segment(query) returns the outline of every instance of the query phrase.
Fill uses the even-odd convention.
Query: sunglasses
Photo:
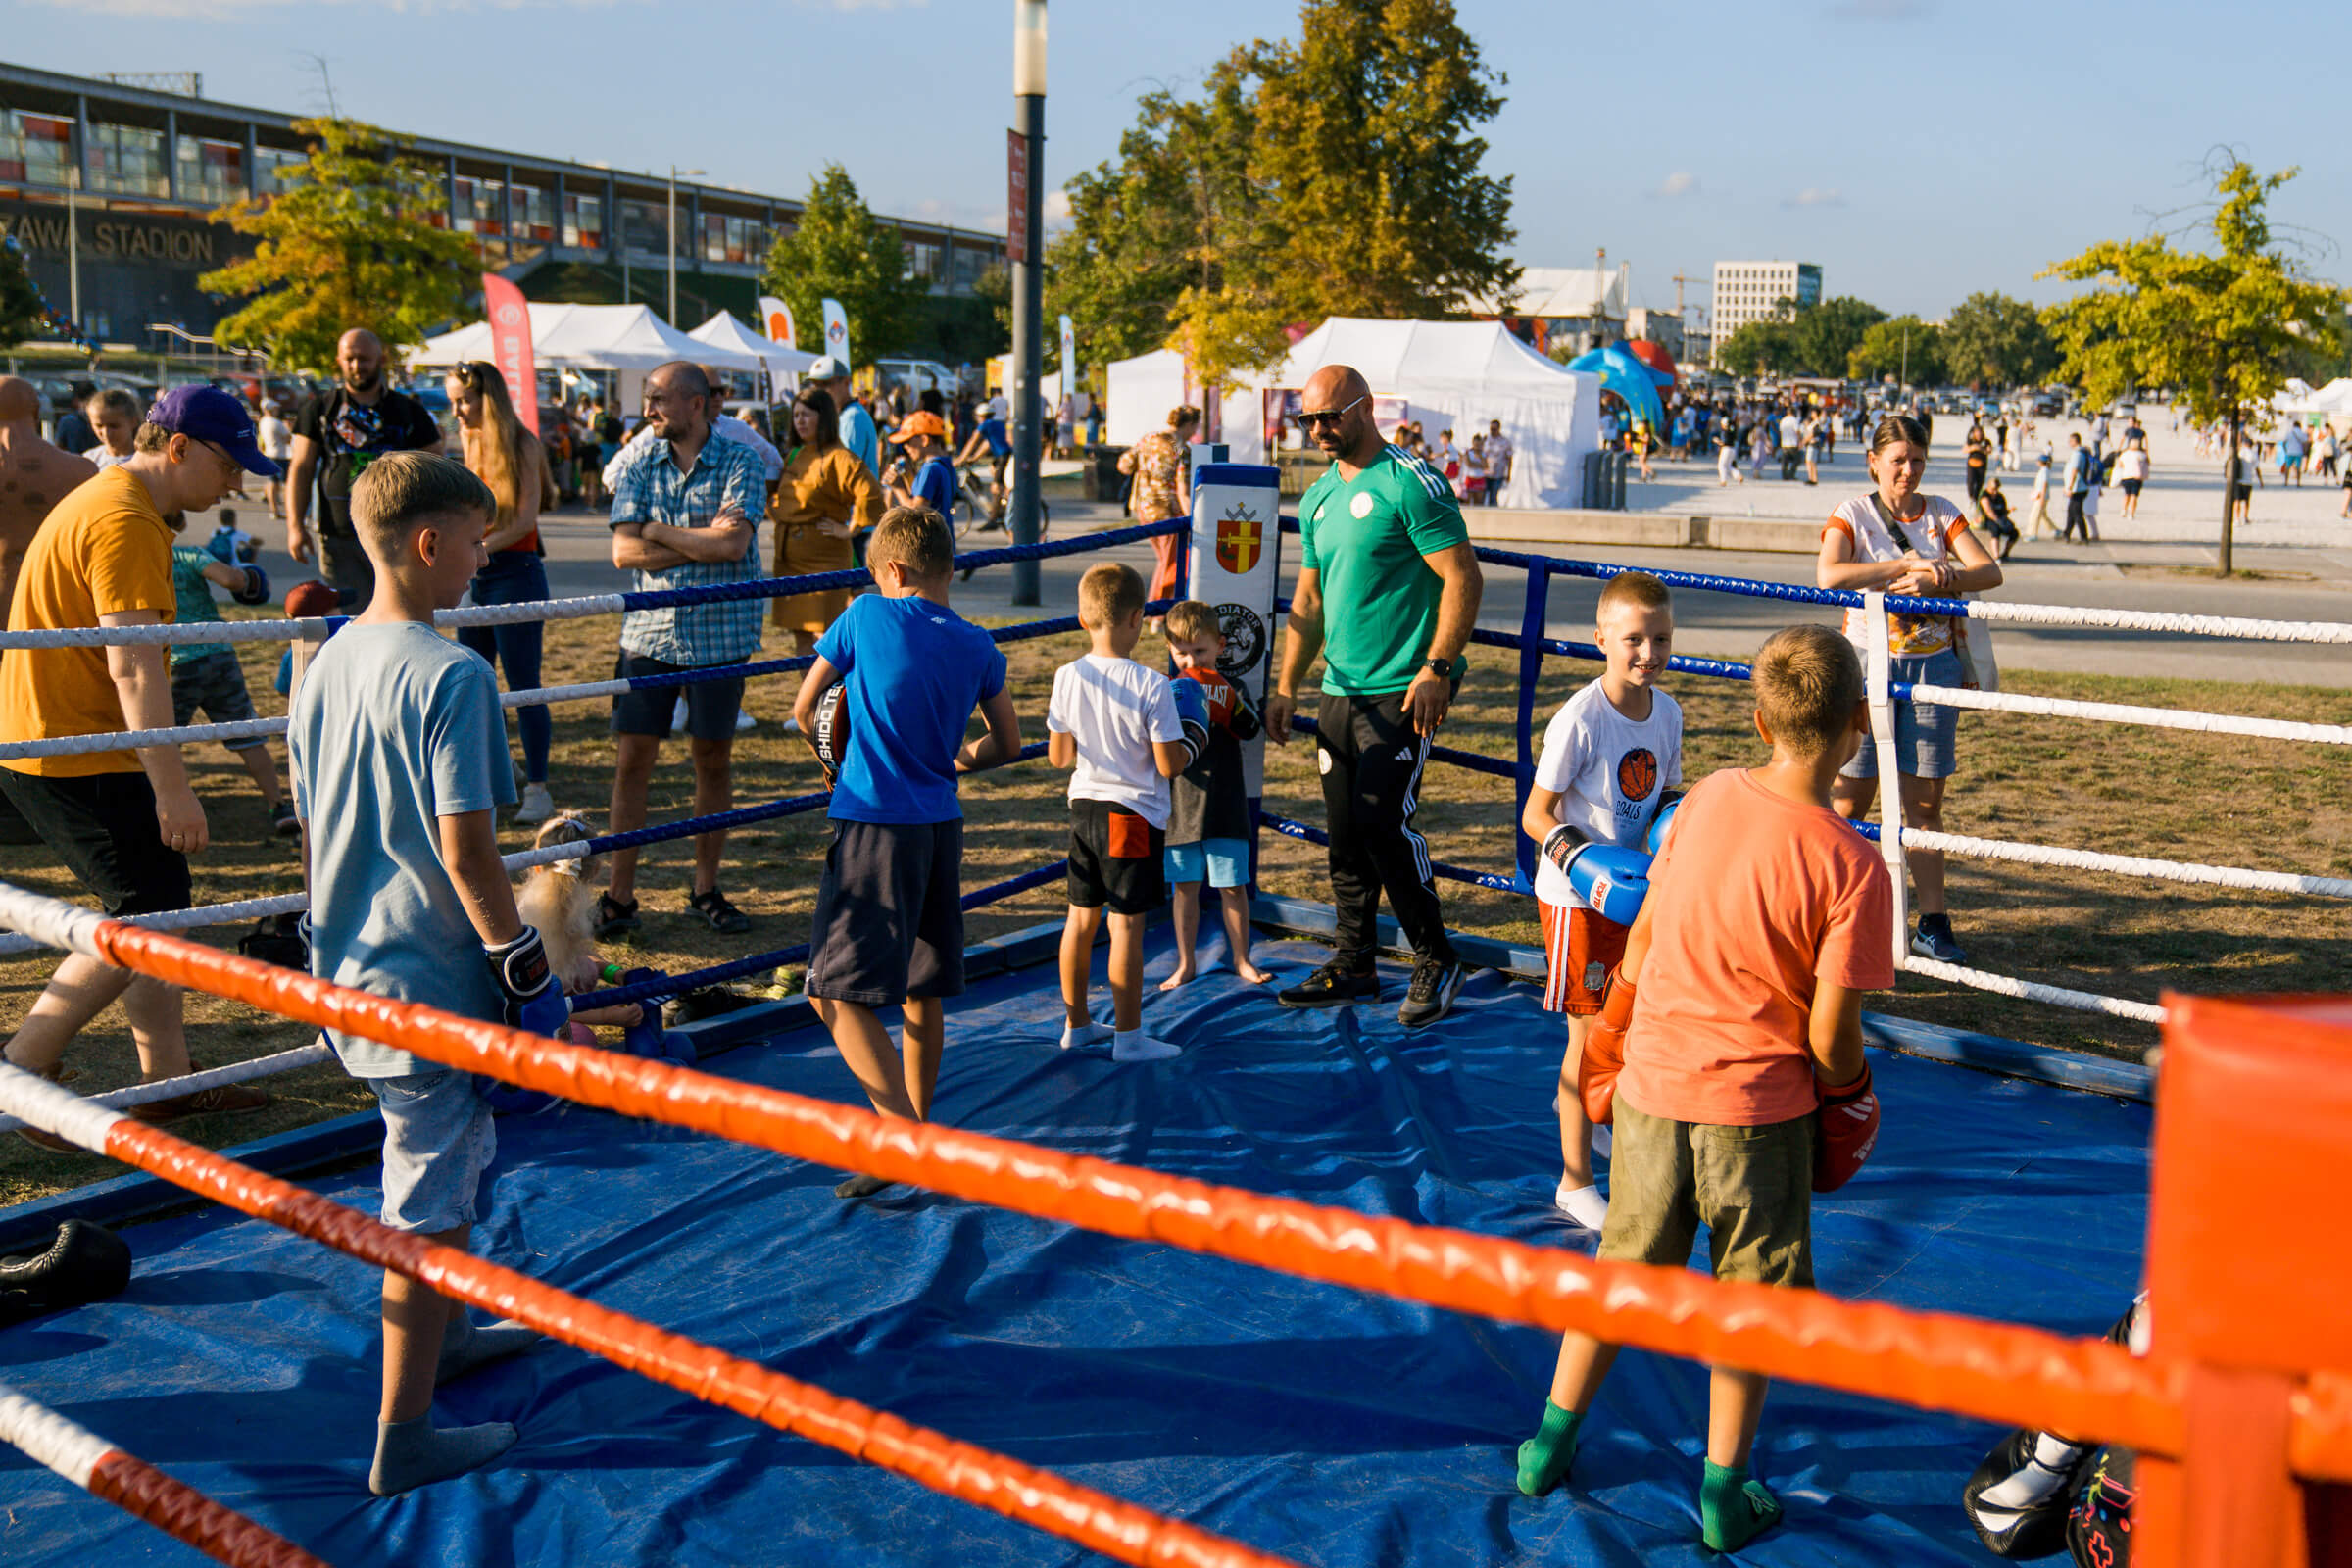
[[[1320,424],[1336,425],[1348,412],[1366,401],[1366,397],[1360,397],[1338,410],[1312,411],[1301,411],[1298,416],[1300,426],[1305,429]]]

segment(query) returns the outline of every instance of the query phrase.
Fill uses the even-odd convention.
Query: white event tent
[[[797,386],[797,380],[819,356],[783,344],[760,334],[729,312],[722,311],[688,334],[705,345],[755,356],[766,369],[769,401],[779,403]]]
[[[695,338],[672,327],[645,305],[599,305],[529,303],[535,361],[540,368],[563,367],[620,371],[619,408],[633,410],[640,406],[643,374],[662,365],[678,360],[757,372],[761,367],[760,356]],[[478,322],[433,338],[407,357],[410,366],[438,367],[493,359],[489,324]]]
[[[1596,378],[1567,368],[1538,353],[1494,321],[1396,321],[1333,317],[1295,345],[1285,359],[1222,397],[1220,436],[1237,462],[1266,462],[1266,393],[1301,390],[1311,373],[1327,365],[1348,364],[1362,373],[1376,397],[1403,403],[1401,417],[1419,421],[1433,441],[1442,429],[1452,428],[1457,446],[1467,449],[1471,435],[1498,418],[1515,451],[1512,474],[1500,504],[1521,508],[1575,507],[1582,501],[1582,456],[1599,446],[1599,386]],[[1109,366],[1108,440],[1124,444],[1164,425],[1167,411],[1185,399],[1183,359],[1173,351],[1164,350]]]

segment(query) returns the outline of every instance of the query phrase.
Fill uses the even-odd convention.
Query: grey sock
[[[469,1471],[498,1457],[516,1442],[516,1429],[510,1423],[493,1423],[444,1430],[433,1429],[429,1414],[397,1424],[379,1421],[376,1450],[368,1481],[369,1491],[377,1496],[389,1496]]]
[[[445,1332],[437,1365],[436,1386],[460,1379],[491,1361],[524,1351],[539,1343],[542,1337],[537,1331],[508,1319],[478,1328],[463,1313],[451,1321]]]

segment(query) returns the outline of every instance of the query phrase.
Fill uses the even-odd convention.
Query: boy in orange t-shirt
[[[1810,1208],[1822,1097],[1862,1080],[1861,992],[1893,986],[1891,888],[1880,857],[1830,807],[1832,785],[1867,728],[1862,669],[1849,642],[1825,626],[1792,626],[1770,638],[1754,662],[1755,726],[1773,750],[1764,767],[1714,773],[1686,796],[1652,865],[1650,891],[1628,939],[1618,980],[1638,985],[1615,1091],[1611,1195],[1599,1258],[1682,1266],[1703,1223],[1716,1278],[1811,1288]],[[1747,1468],[1768,1380],[1756,1373],[1714,1367],[1700,1509],[1703,1541],[1716,1551],[1734,1550],[1780,1518],[1781,1504]],[[1617,1348],[1574,1331],[1565,1335],[1541,1430],[1519,1449],[1518,1488],[1531,1496],[1551,1492],[1570,1470],[1579,1427],[1613,1362]]]

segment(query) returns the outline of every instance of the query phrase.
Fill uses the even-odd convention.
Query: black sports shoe
[[[1379,1001],[1379,983],[1376,971],[1369,968],[1357,970],[1342,959],[1334,958],[1316,969],[1298,985],[1278,993],[1275,999],[1281,1006],[1299,1008],[1351,1004],[1360,1001]]]
[[[600,892],[592,932],[599,940],[608,940],[624,933],[634,932],[639,924],[637,901],[633,899],[625,902],[615,900],[608,893]]]
[[[1424,959],[1416,965],[1408,990],[1408,994],[1397,1014],[1398,1022],[1406,1028],[1419,1028],[1437,1022],[1448,1012],[1467,974],[1466,967],[1457,959]]]
[[[733,906],[715,886],[710,890],[692,895],[689,902],[691,910],[702,917],[713,931],[722,934],[742,934],[751,928],[751,920]]]

